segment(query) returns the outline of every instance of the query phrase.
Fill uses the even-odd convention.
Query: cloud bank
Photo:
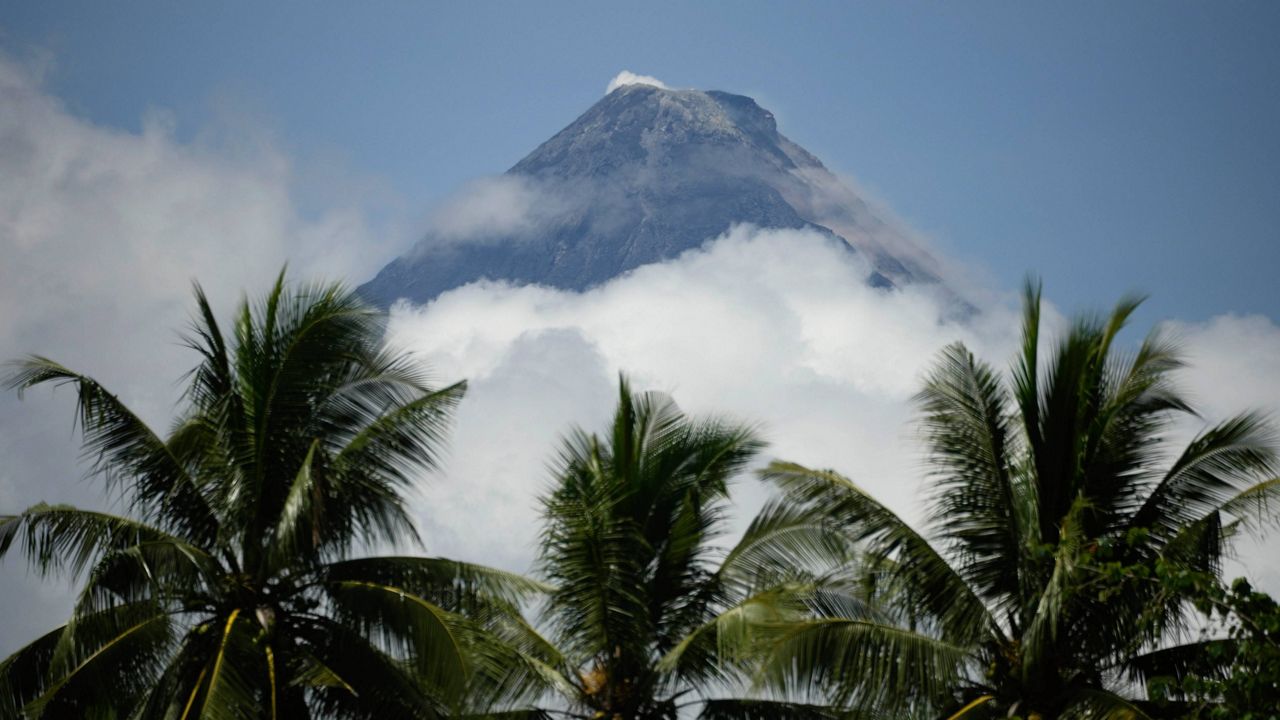
[[[627,372],[638,387],[666,390],[689,412],[718,413],[759,424],[772,444],[769,454],[841,470],[857,477],[908,515],[915,513],[920,471],[908,404],[922,371],[940,347],[960,339],[985,357],[1004,358],[1013,349],[1017,315],[1003,305],[991,305],[972,323],[955,322],[947,298],[922,285],[890,293],[867,286],[868,264],[815,232],[760,230],[740,226],[714,242],[670,262],[647,266],[585,293],[497,283],[478,283],[450,292],[424,307],[395,306],[389,327],[391,342],[428,358],[439,377],[468,377],[471,389],[461,411],[449,468],[430,486],[421,518],[437,552],[477,555],[514,569],[527,569],[536,535],[537,497],[547,483],[545,464],[562,432],[575,423],[593,431],[606,422],[615,398],[617,372]],[[748,479],[736,497],[743,523],[765,491]]]
[[[839,470],[850,476],[909,519],[921,519],[924,467],[910,399],[939,349],[959,340],[998,369],[1006,368],[1015,350],[1020,316],[1013,298],[991,293],[970,319],[958,321],[951,296],[920,284],[889,293],[866,285],[871,269],[862,256],[846,253],[814,232],[741,228],[667,263],[646,266],[584,293],[484,282],[453,290],[421,308],[402,303],[392,309],[389,342],[421,354],[441,377],[470,379],[447,468],[425,488],[419,517],[434,553],[478,558],[522,572],[534,559],[538,528],[537,499],[549,484],[548,464],[559,438],[571,426],[602,430],[615,400],[617,373],[628,373],[637,387],[668,391],[684,409],[759,423],[771,445],[766,455]],[[1266,318],[1223,316],[1202,324],[1170,323],[1166,330],[1179,337],[1191,365],[1180,378],[1208,424],[1248,408],[1280,409],[1280,328]],[[1260,544],[1241,546],[1244,563],[1230,572],[1248,573],[1265,587],[1280,591],[1280,566]],[[744,478],[735,496],[737,522],[743,526],[769,491]],[[1170,439],[1175,450],[1204,426],[1188,423]],[[1048,305],[1044,317],[1049,334],[1066,327],[1063,317]]]
[[[637,84],[654,86],[663,89],[668,89],[667,85],[658,79],[651,76],[636,74],[628,70],[623,70],[614,77],[609,83],[606,89],[606,95],[623,86]]]

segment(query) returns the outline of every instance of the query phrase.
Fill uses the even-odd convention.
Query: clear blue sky
[[[195,132],[228,101],[268,120],[295,158],[340,158],[347,167],[385,180],[406,202],[426,208],[470,178],[503,171],[598,99],[609,79],[624,67],[678,85],[750,94],[777,114],[783,131],[839,171],[853,175],[952,256],[985,265],[1006,290],[1030,270],[1043,275],[1055,300],[1068,308],[1105,305],[1130,288],[1154,294],[1143,322],[1171,316],[1195,321],[1226,312],[1280,314],[1280,3],[653,3],[212,3],[44,1],[0,5],[0,44],[18,55],[44,48],[57,60],[48,86],[76,113],[98,123],[135,130],[148,107],[174,111],[180,134]]]

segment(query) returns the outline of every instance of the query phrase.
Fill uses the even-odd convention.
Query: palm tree
[[[241,303],[230,338],[223,335],[204,293],[196,286],[198,313],[186,342],[201,356],[185,391],[186,410],[163,438],[99,383],[41,356],[17,362],[7,385],[20,391],[48,382],[75,387],[86,455],[127,509],[123,515],[41,504],[0,520],[0,556],[17,546],[41,574],[68,572],[85,576],[70,622],[36,639],[0,664],[0,717],[200,718],[403,717],[437,717],[457,707],[458,691],[474,677],[493,673],[491,644],[461,612],[496,613],[537,587],[513,575],[439,558],[360,557],[361,548],[419,543],[404,496],[419,471],[435,467],[453,409],[464,393],[464,383],[432,389],[413,358],[381,349],[379,315],[340,286],[307,285],[288,292],[283,271],[262,303]]]
[[[822,542],[823,526],[798,520],[789,509],[774,505],[763,510],[732,549],[716,545],[726,531],[729,483],[764,447],[757,433],[749,426],[686,416],[665,395],[633,393],[623,378],[611,430],[605,438],[575,430],[565,440],[554,465],[555,485],[543,499],[545,521],[539,567],[552,588],[543,615],[551,640],[527,631],[523,644],[531,671],[559,695],[548,711],[576,718],[673,718],[697,711],[701,718],[826,718],[825,709],[782,698],[744,696],[750,674],[750,629],[786,624],[801,611],[813,578],[795,569],[803,558],[790,553]]]
[[[964,651],[964,679],[932,702],[952,717],[1142,717],[1141,686],[1158,667],[1168,669],[1206,646],[1189,640],[1188,599],[1160,579],[1191,571],[1220,577],[1221,563],[1239,532],[1265,515],[1280,490],[1273,436],[1259,415],[1245,413],[1202,431],[1177,456],[1167,456],[1163,436],[1192,409],[1171,383],[1171,373],[1181,365],[1174,345],[1155,331],[1131,354],[1112,347],[1140,300],[1126,299],[1106,318],[1077,319],[1045,362],[1040,356],[1040,289],[1027,283],[1021,352],[1007,381],[958,343],[945,348],[918,398],[932,464],[932,506],[927,533],[919,532],[843,475],[775,462],[766,472],[798,507],[818,515],[862,549],[872,594],[895,608],[904,627]],[[835,617],[780,650],[773,660],[777,673],[792,682],[813,680],[856,698],[871,677],[883,683],[896,656],[863,652]]]

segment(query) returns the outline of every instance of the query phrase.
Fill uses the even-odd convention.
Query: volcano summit
[[[935,261],[911,239],[881,219],[854,189],[834,175],[814,156],[778,132],[774,116],[748,97],[717,91],[682,90],[637,83],[621,85],[500,177],[479,183],[443,212],[431,229],[410,252],[391,262],[358,291],[384,308],[402,297],[421,304],[448,290],[482,278],[583,290],[640,266],[672,258],[742,223],[774,229],[812,229],[868,259],[868,283],[883,287],[938,280]]]

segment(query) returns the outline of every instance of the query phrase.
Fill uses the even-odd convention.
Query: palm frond
[[[807,602],[814,593],[812,585],[782,584],[754,594],[720,612],[701,626],[696,628],[662,656],[658,664],[660,670],[677,674],[695,687],[706,689],[717,683],[724,684],[743,672],[746,661],[753,660],[758,631],[772,631],[789,620],[799,620],[805,617],[808,606]]]
[[[65,628],[60,627],[45,634],[21,648],[0,663],[0,716],[7,718],[21,718],[26,704],[41,696],[48,684],[48,669],[58,642]]]
[[[1065,720],[1150,720],[1148,715],[1134,703],[1113,692],[1090,688],[1076,691],[1074,701],[1059,716]]]
[[[105,477],[110,488],[125,490],[131,508],[145,518],[190,540],[208,540],[216,533],[217,520],[195,481],[173,455],[167,445],[139,418],[115,396],[90,377],[76,373],[47,358],[32,356],[11,364],[13,371],[5,380],[5,387],[18,390],[20,396],[31,387],[45,383],[70,384],[76,387],[78,400],[77,415],[84,437],[84,452],[93,463],[94,471]]]
[[[990,703],[994,700],[994,696],[987,694],[983,694],[973,699],[966,703],[958,710],[954,713],[948,716],[946,720],[965,720],[972,717],[981,717],[986,714]]]
[[[1275,448],[1275,435],[1269,423],[1259,414],[1246,413],[1227,420],[1198,435],[1173,464],[1129,522],[1131,527],[1148,529],[1158,539],[1167,541],[1187,526],[1218,510],[1259,481],[1276,473],[1280,468]],[[1264,498],[1267,493],[1261,492],[1249,497]],[[1243,500],[1237,507],[1244,508]]]
[[[437,466],[439,450],[448,429],[452,412],[465,394],[466,382],[459,382],[441,389],[427,392],[416,398],[393,407],[386,413],[376,417],[345,444],[335,458],[334,463],[336,467],[359,467],[378,472],[401,483],[408,484],[413,478],[406,473],[433,469]]]
[[[935,492],[931,523],[950,541],[956,544],[959,554],[957,571],[982,595],[1010,607],[1022,596],[1026,580],[1024,545],[1034,539],[1036,517],[1028,517],[1027,491],[1016,481],[1014,464],[1019,451],[1009,412],[1010,401],[992,368],[978,361],[963,345],[955,344],[944,349],[916,400],[924,415],[923,422],[932,461]]]
[[[262,709],[260,701],[261,689],[254,681],[256,673],[246,672],[262,661],[253,641],[257,633],[238,608],[230,612],[219,628],[218,645],[208,667],[207,679],[202,689],[198,683],[194,691],[199,691],[198,711],[192,718],[216,720],[235,720],[239,718],[260,716]]]
[[[744,574],[731,579],[716,570],[717,551],[712,541],[724,533],[729,483],[764,446],[754,427],[724,420],[686,416],[666,395],[634,393],[624,376],[618,385],[618,402],[611,426],[603,437],[576,430],[566,435],[553,466],[554,487],[542,499],[545,519],[538,570],[554,586],[545,613],[552,637],[566,661],[568,681],[577,687],[571,700],[603,712],[644,713],[671,711],[674,697],[721,673],[702,642],[687,646],[674,666],[661,665],[658,660],[692,634],[714,638],[715,634],[698,630],[735,602]],[[757,538],[759,548],[738,552],[740,571],[750,562],[764,563],[763,539]]]
[[[67,571],[78,575],[106,554],[145,542],[158,541],[190,545],[160,529],[130,518],[97,511],[84,510],[67,505],[48,505],[40,502],[17,515],[0,517],[0,558],[6,554],[15,541],[33,569],[42,574],[54,574]]]
[[[1000,628],[984,604],[965,580],[925,539],[897,516],[848,479],[832,471],[810,469],[794,463],[774,462],[762,472],[761,476],[779,486],[788,497],[827,517],[833,526],[846,532],[850,541],[858,543],[870,557],[885,559],[890,582],[901,585],[903,600],[910,604],[910,613],[917,617],[932,619],[940,624],[945,639],[962,645],[979,642],[1001,634]]]
[[[777,498],[767,502],[754,518],[739,540],[723,559],[716,574],[724,582],[733,584],[741,593],[747,594],[786,579],[806,575],[820,575],[850,563],[857,557],[853,545],[827,518],[814,512],[811,508]]]
[[[212,307],[202,287],[197,283],[192,284],[197,303],[197,314],[191,321],[188,332],[183,338],[186,346],[200,354],[203,361],[189,372],[186,400],[207,412],[217,409],[232,413],[239,408],[234,407],[237,398],[227,345]]]
[[[434,692],[410,666],[393,658],[348,623],[326,618],[303,618],[296,631],[311,657],[310,672],[295,676],[294,682],[307,689],[314,697],[322,717],[351,718],[417,718],[433,720],[452,714],[447,699]]]
[[[1123,668],[1128,678],[1149,684],[1153,679],[1163,677],[1181,680],[1193,673],[1203,677],[1225,677],[1229,670],[1229,666],[1237,641],[1230,638],[1213,638],[1165,647],[1139,654],[1125,660]]]
[[[173,539],[142,542],[108,553],[91,570],[79,594],[74,611],[76,615],[97,612],[122,603],[153,601],[168,607],[190,611],[212,605],[222,589],[225,578],[223,569],[214,558],[194,546]]]
[[[1280,476],[1259,482],[1248,488],[1241,491],[1219,507],[1217,511],[1235,519],[1247,527],[1258,532],[1274,527],[1280,522]]]
[[[324,582],[360,580],[398,587],[421,597],[430,599],[438,605],[456,612],[462,612],[488,602],[497,601],[516,605],[551,592],[554,588],[544,583],[509,571],[443,558],[404,556],[379,556],[331,563],[322,568]]]
[[[757,682],[787,693],[801,693],[828,687],[840,704],[905,711],[918,706],[928,706],[945,696],[946,692],[957,684],[970,658],[965,649],[917,632],[868,620],[848,618],[819,618],[779,625],[776,637],[769,642]]]
[[[557,715],[556,711],[536,708],[501,710],[486,712],[464,713],[453,716],[461,720],[553,720]]]
[[[283,506],[270,533],[267,562],[272,569],[283,568],[297,562],[299,557],[308,557],[318,553],[325,528],[325,488],[320,481],[322,474],[313,471],[320,441],[314,440],[308,449],[288,489]]]
[[[405,589],[380,583],[360,580],[335,580],[323,586],[339,617],[385,644],[413,663],[414,669],[436,687],[453,688],[465,683],[472,670],[467,652],[463,618]]]
[[[24,672],[22,689],[30,694],[13,698],[14,703],[22,703],[21,715],[36,717],[59,717],[77,713],[98,714],[109,708],[128,708],[146,689],[166,658],[172,639],[171,617],[149,602],[118,606],[99,613],[78,617],[54,636],[50,634],[15,656],[12,670],[7,666],[0,676],[19,669]]]
[[[891,716],[885,713],[855,709],[844,709],[830,706],[777,700],[756,699],[719,698],[705,701],[698,715],[699,720],[888,720]]]
[[[1020,663],[1023,682],[1033,685],[1037,677],[1044,673],[1051,673],[1064,649],[1059,642],[1079,581],[1077,568],[1080,561],[1082,545],[1088,539],[1081,534],[1081,517],[1085,503],[1078,498],[1072,512],[1065,522],[1054,555],[1052,573],[1040,589],[1034,605],[1027,609],[1030,611],[1021,640],[1024,646]]]
[[[476,641],[471,647],[474,670],[466,689],[464,707],[467,713],[490,713],[503,709],[510,711],[528,707],[544,697],[575,698],[578,690],[565,673],[571,672],[565,658],[558,649],[516,613],[501,613],[497,615],[472,617],[482,630],[472,634]]]
[[[1128,519],[1144,501],[1151,472],[1161,458],[1162,444],[1151,440],[1164,432],[1176,414],[1193,414],[1192,409],[1173,384],[1171,374],[1183,365],[1177,346],[1157,329],[1147,335],[1138,351],[1130,359],[1126,354],[1114,352],[1102,361],[1106,372],[1098,381],[1098,399],[1090,417],[1087,433],[1082,491],[1093,503],[1090,533],[1098,536],[1110,532],[1123,532]]]
[[[185,716],[190,717],[195,707],[195,692],[200,689],[207,674],[207,656],[216,646],[217,636],[212,630],[212,622],[204,621],[186,627],[176,645],[165,661],[164,668],[152,681],[146,689],[145,696],[140,697],[129,717],[133,720],[176,720]]]
[[[1040,387],[1041,383],[1039,354],[1042,299],[1042,284],[1029,276],[1023,286],[1023,313],[1020,351],[1012,368],[1012,394],[1019,411],[1018,416],[1031,449],[1043,445],[1041,426]]]

